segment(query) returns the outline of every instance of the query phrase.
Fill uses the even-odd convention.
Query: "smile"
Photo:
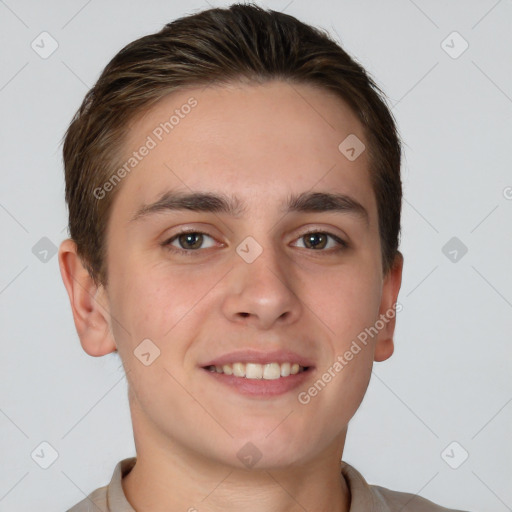
[[[253,363],[245,363],[237,362],[232,364],[218,365],[211,365],[205,368],[211,372],[221,373],[248,379],[258,379],[273,380],[303,372],[308,368],[301,366],[297,363],[286,362],[281,364],[276,362],[263,364]]]

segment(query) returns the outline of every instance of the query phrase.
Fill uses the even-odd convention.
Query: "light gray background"
[[[368,392],[349,429],[344,458],[372,483],[418,494],[448,507],[487,512],[512,510],[512,385],[511,381],[512,275],[510,268],[512,252],[512,4],[511,0],[453,1],[341,1],[271,0],[258,4],[291,14],[306,22],[328,29],[356,59],[364,65],[388,95],[405,144],[402,251],[406,257],[393,357],[384,363],[376,363]],[[68,235],[60,141],[76,109],[109,60],[129,41],[157,30],[176,17],[229,2],[175,1],[0,1],[1,74],[0,83],[1,176],[0,219],[2,242],[0,274],[1,337],[0,444],[0,511],[64,511],[97,487],[107,484],[118,460],[135,454],[123,371],[118,357],[91,358],[81,349],[55,256],[32,249],[45,236],[56,246]],[[58,50],[43,60],[30,45],[45,30],[58,42]],[[454,236],[469,249],[453,263],[441,249]],[[35,463],[51,455],[44,442],[50,443],[59,456],[47,470]],[[456,30],[470,46],[458,58],[448,55],[460,52],[463,41],[449,34]],[[461,461],[466,450],[470,457],[456,469],[449,467]],[[453,450],[441,455],[453,440],[458,443]]]

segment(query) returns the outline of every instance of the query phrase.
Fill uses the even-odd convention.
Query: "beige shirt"
[[[439,506],[424,498],[414,494],[392,491],[386,488],[374,485],[369,485],[360,473],[346,462],[342,461],[341,472],[345,478],[351,494],[350,512],[464,512]],[[66,512],[136,512],[127,500],[122,487],[122,479],[135,466],[136,456],[119,461],[116,466],[110,483],[106,486],[97,489]]]

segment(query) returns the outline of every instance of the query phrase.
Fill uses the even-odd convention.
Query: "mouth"
[[[298,353],[292,350],[284,349],[262,351],[251,348],[246,348],[222,355],[210,360],[202,361],[199,366],[204,372],[210,383],[221,386],[220,390],[223,394],[227,391],[255,398],[268,398],[288,393],[312,380],[315,373],[314,360],[303,354]]]
[[[308,387],[308,380],[314,380],[314,366],[304,366],[290,362],[279,363],[275,362],[265,363],[247,363],[237,362],[232,364],[216,365],[208,365],[201,368],[209,380],[216,385],[221,386],[220,391],[225,395],[225,390],[247,397],[261,400],[286,395],[301,387]]]
[[[306,372],[312,367],[308,366],[303,366],[295,362],[288,362],[280,363],[276,362],[264,363],[266,364],[236,362],[236,363],[220,365],[208,365],[202,368],[210,372],[227,375],[250,380],[255,379],[270,380],[274,380],[282,378],[287,378],[291,376]]]

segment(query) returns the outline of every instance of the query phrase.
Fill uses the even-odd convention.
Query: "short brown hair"
[[[326,32],[303,23],[289,15],[271,10],[265,10],[253,4],[234,4],[227,8],[213,8],[180,18],[164,26],[160,31],[140,38],[128,44],[110,61],[74,116],[65,135],[63,150],[70,236],[76,243],[79,256],[96,284],[107,285],[107,270],[105,266],[106,243],[105,234],[114,198],[119,192],[120,185],[99,200],[93,191],[105,183],[122,162],[123,144],[126,140],[130,121],[171,92],[185,88],[238,82],[261,83],[276,80],[314,85],[333,92],[348,103],[362,123],[366,138],[371,180],[378,211],[383,273],[387,274],[398,251],[402,195],[400,172],[401,158],[401,144],[393,116],[385,103],[385,96],[363,68],[344,51]]]

